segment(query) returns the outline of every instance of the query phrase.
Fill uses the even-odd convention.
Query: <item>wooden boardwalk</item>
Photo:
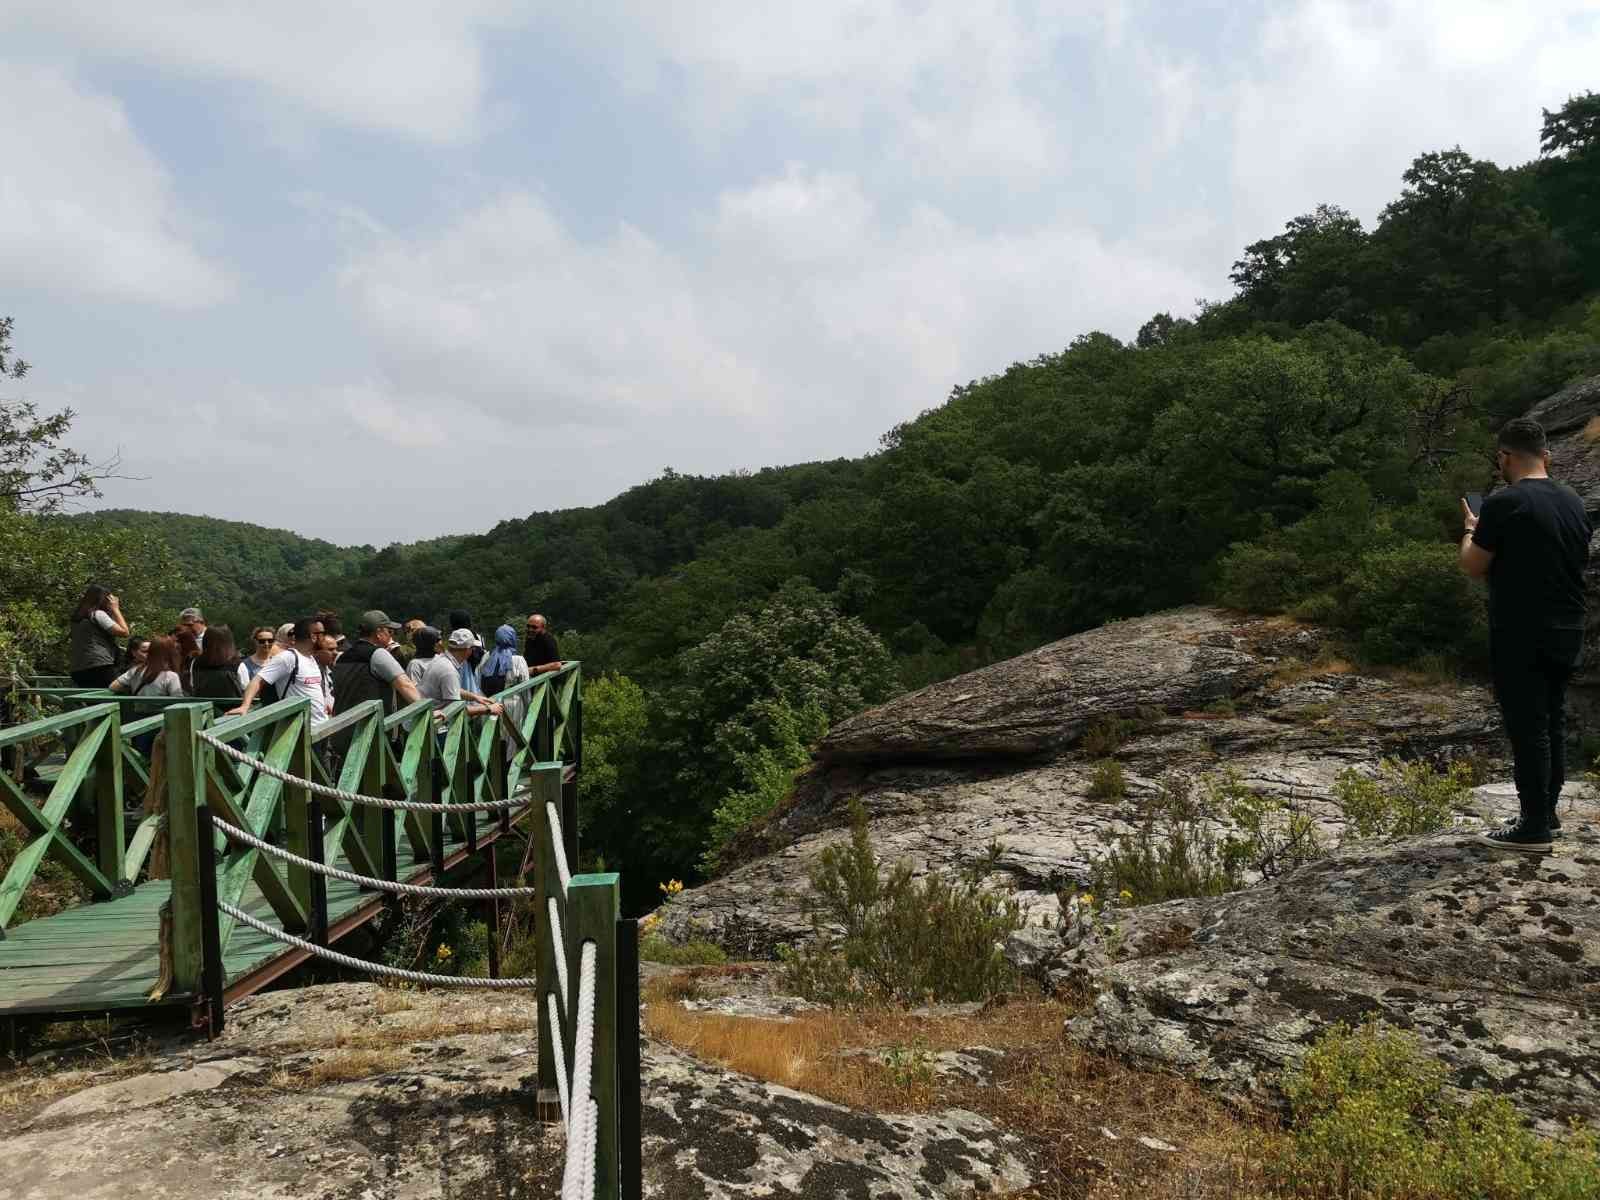
[[[79,906],[7,929],[0,941],[0,1017],[116,1011],[193,1004],[192,994],[173,992],[154,1004],[147,997],[159,978],[159,910],[172,894],[170,880],[142,882],[129,896]],[[234,930],[223,957],[228,1002],[257,990],[305,960],[305,955],[241,923]],[[382,912],[384,894],[331,878],[327,880],[329,940],[334,941]],[[418,860],[404,844],[399,847],[401,880],[427,883],[433,874],[426,856]],[[247,887],[241,908],[269,924],[277,924],[276,914],[254,882]],[[452,838],[446,842],[446,868],[457,862],[468,869],[478,860],[467,857],[466,841]],[[501,831],[496,818],[478,813],[479,849],[497,839]],[[332,865],[354,869],[342,853]]]

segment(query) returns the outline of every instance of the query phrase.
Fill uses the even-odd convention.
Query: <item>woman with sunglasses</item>
[[[260,626],[252,630],[253,653],[242,659],[240,663],[241,677],[241,687],[247,687],[250,681],[272,658],[277,651],[277,644],[274,627]]]

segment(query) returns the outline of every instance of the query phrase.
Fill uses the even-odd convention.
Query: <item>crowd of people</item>
[[[229,625],[209,626],[200,607],[185,608],[171,633],[149,637],[133,633],[115,594],[101,585],[88,586],[71,618],[69,639],[70,673],[74,684],[133,695],[238,699],[227,715],[247,714],[255,705],[291,698],[308,700],[313,726],[368,700],[381,700],[389,711],[427,698],[438,710],[463,699],[472,715],[503,712],[498,695],[536,675],[562,669],[559,648],[543,614],[529,615],[521,645],[514,625],[500,624],[487,645],[465,610],[452,611],[444,629],[415,618],[402,624],[376,608],[362,613],[351,639],[344,634],[338,615],[326,611],[277,626],[252,628],[249,645],[240,647]]]

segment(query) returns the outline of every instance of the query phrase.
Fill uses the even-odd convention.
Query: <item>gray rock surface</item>
[[[20,1108],[0,1107],[0,1200],[38,1200],[157,1197],[179,1200],[325,1196],[353,1200],[556,1196],[565,1149],[564,1134],[535,1120],[536,1054],[532,995],[386,992],[366,984],[335,984],[255,996],[230,1009],[227,1033],[212,1043],[173,1039],[130,1072],[111,1067],[62,1073],[55,1082],[69,1091]],[[647,1040],[643,1058],[646,1196],[670,1200],[771,1196],[810,1200],[852,1195],[941,1200],[1028,1184],[1016,1141],[974,1114],[958,1110],[904,1117],[859,1112],[723,1070]]]
[[[1261,676],[1261,660],[1235,646],[1231,622],[1214,610],[1191,608],[1106,626],[903,696],[835,725],[821,744],[818,757],[825,763],[932,760],[984,756],[1025,756],[1065,748],[1095,719],[1151,707],[1164,710],[1198,707],[1240,692]]]
[[[963,1109],[910,1116],[883,1116],[852,1110],[784,1087],[708,1068],[694,1059],[666,1047],[652,1046],[645,1086],[644,1145],[647,1195],[680,1200],[720,1197],[791,1197],[795,1200],[831,1200],[845,1195],[900,1200],[965,1197],[1020,1189],[1030,1182],[1017,1140],[996,1130],[988,1120]]]
[[[1441,835],[1321,860],[1270,884],[1210,900],[1171,902],[1111,916],[1087,936],[1062,938],[1053,957],[1046,937],[1018,941],[1016,960],[1055,982],[1087,982],[1098,991],[1092,1011],[1068,1023],[1069,1033],[1093,1048],[1176,1068],[1236,1095],[1270,1099],[1273,1075],[1299,1059],[1309,1041],[1333,1022],[1358,1023],[1371,1016],[1410,1030],[1449,1067],[1455,1086],[1505,1094],[1548,1131],[1575,1119],[1600,1125],[1600,835],[1593,789],[1579,787],[1565,817],[1575,828],[1549,858],[1506,854],[1457,835]]]
[[[739,957],[766,957],[809,936],[807,873],[823,848],[846,839],[849,801],[859,800],[868,813],[875,846],[883,859],[912,861],[919,870],[957,871],[980,859],[992,842],[1002,847],[991,886],[1012,890],[1038,923],[1054,918],[1058,889],[1086,882],[1102,836],[1133,830],[1163,777],[1174,774],[1196,778],[1232,768],[1254,789],[1292,799],[1315,817],[1328,840],[1337,840],[1345,820],[1332,798],[1334,779],[1345,768],[1372,769],[1380,756],[1495,756],[1503,751],[1495,705],[1485,689],[1467,686],[1439,689],[1356,675],[1336,660],[1314,666],[1324,641],[1317,630],[1192,608],[1122,623],[1065,640],[1028,656],[950,680],[862,714],[830,735],[792,804],[766,830],[771,851],[681,895],[663,911],[662,933],[675,940],[709,938]],[[1090,794],[1097,764],[1073,744],[1097,717],[1143,711],[1112,754],[1124,771],[1126,796],[1102,800]],[[978,706],[986,746],[1015,748],[985,759],[941,761],[942,720],[955,724]],[[1104,668],[1091,673],[1070,667],[1101,655]],[[1001,703],[1005,687],[1015,690],[1010,708]],[[1073,678],[1087,690],[1076,698],[1069,689]],[[1229,704],[1197,707],[1224,694]]]

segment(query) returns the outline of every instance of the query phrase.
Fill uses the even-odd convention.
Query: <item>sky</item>
[[[1142,3],[1137,0],[779,3],[756,0],[592,0],[582,5],[474,0],[319,0],[105,3],[100,0],[7,0],[0,8],[0,307],[33,371],[6,394],[78,413],[70,440],[90,455],[122,457],[99,505],[182,511],[261,523],[352,545],[482,530],[528,512],[596,503],[663,472],[714,473],[872,452],[884,431],[943,401],[953,387],[1065,346],[1093,329],[1130,339],[1147,317],[1229,295],[1228,271],[1243,247],[1320,203],[1338,203],[1371,224],[1417,153],[1454,146],[1510,166],[1537,155],[1540,111],[1600,85],[1600,0]]]

